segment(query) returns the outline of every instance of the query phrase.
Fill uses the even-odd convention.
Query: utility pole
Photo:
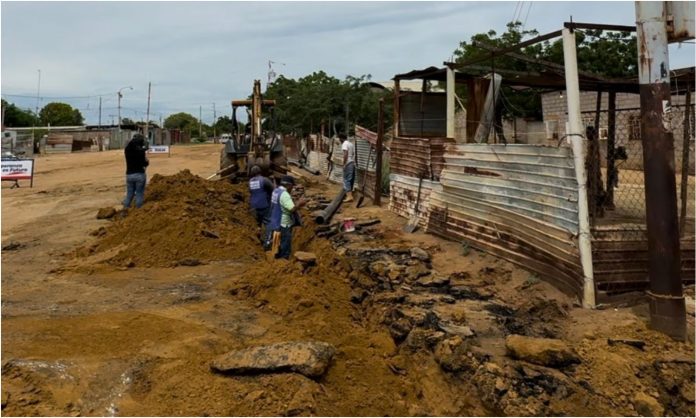
[[[594,277],[591,248],[591,234],[589,222],[589,208],[587,190],[587,172],[585,167],[587,151],[585,133],[583,128],[580,107],[580,94],[577,61],[576,41],[575,34],[570,28],[563,28],[562,33],[566,85],[567,95],[568,123],[567,135],[572,147],[578,193],[578,245],[583,277],[583,290],[582,305],[586,308],[594,308],[596,302]]]
[[[213,103],[213,115],[214,113],[213,120],[213,134],[214,142],[217,143],[216,129],[215,124],[216,126],[216,105],[214,101]]]
[[[132,90],[133,88],[129,86],[125,87],[120,88],[117,93],[118,101],[118,131],[120,135],[121,129],[121,101],[122,95],[121,91],[125,89],[128,89]]]
[[[636,16],[641,112],[641,130],[643,151],[646,215],[648,242],[648,259],[650,314],[650,327],[679,340],[686,339],[686,313],[681,278],[681,261],[674,161],[674,143],[671,122],[671,100],[668,42],[665,2],[637,2],[635,4]]]
[[[101,128],[102,109],[102,98],[103,97],[99,96],[99,120],[98,125],[99,123],[99,128]]]
[[[150,107],[151,87],[151,82],[149,82],[148,85],[148,94],[147,105],[146,118],[144,131],[144,135],[147,141],[148,139],[149,141],[149,121]]]
[[[38,83],[37,90],[36,109],[35,111],[37,116],[38,117],[39,110],[40,92],[41,72],[40,68],[39,70],[38,68]]]
[[[199,105],[199,141],[202,137],[202,106]]]

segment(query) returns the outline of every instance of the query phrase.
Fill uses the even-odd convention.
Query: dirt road
[[[676,343],[645,328],[646,306],[590,311],[579,309],[571,298],[508,263],[422,233],[405,236],[399,231],[405,222],[381,208],[344,208],[340,216],[381,219],[379,225],[329,239],[316,239],[310,222],[295,236],[295,249],[317,253],[317,265],[309,269],[294,261],[267,263],[259,247],[238,240],[235,234],[252,235],[243,203],[230,200],[229,210],[217,198],[223,192],[235,197],[237,189],[215,188],[187,192],[154,184],[151,189],[177,190],[176,199],[149,200],[140,212],[116,221],[95,219],[99,208],[118,205],[124,194],[124,165],[121,151],[50,156],[37,160],[35,188],[2,189],[2,245],[17,244],[2,253],[2,415],[472,415],[503,414],[637,415],[652,407],[669,414],[693,414],[694,342]],[[326,375],[313,379],[294,372],[235,376],[212,373],[211,360],[231,350],[271,343],[320,339],[336,347],[336,355]],[[510,358],[505,337],[511,334],[556,338],[569,346],[579,361],[561,368]],[[184,169],[204,178],[217,170],[219,144],[174,147],[172,156],[152,156],[148,174],[174,175]],[[336,186],[312,178],[304,184],[310,197],[332,197]],[[643,348],[607,341],[617,337],[644,342]],[[215,229],[216,240],[200,238],[197,227]],[[432,260],[410,257],[410,247],[422,248]],[[180,265],[192,253],[201,265]],[[144,230],[157,239],[142,239],[136,232]],[[183,174],[178,180],[202,185]]]

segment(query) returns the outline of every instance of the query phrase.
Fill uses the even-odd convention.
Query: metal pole
[[[144,135],[147,141],[148,139],[149,141],[149,120],[150,108],[151,88],[151,82],[149,82],[148,85],[148,96],[147,105],[146,118],[144,131]]]
[[[118,112],[118,131],[120,135],[121,129],[121,99],[122,95],[120,91],[118,93],[118,106],[117,104]],[[119,135],[119,139],[120,141],[120,137]]]
[[[101,128],[102,109],[102,98],[100,95],[99,100],[99,128]]]
[[[608,98],[608,123],[607,146],[607,173],[606,196],[606,208],[610,210],[615,210],[614,197],[614,189],[618,174],[615,168],[615,152],[616,124],[616,92],[610,90]]]
[[[446,137],[454,139],[455,135],[455,85],[455,74],[454,70],[448,66],[446,69]]]
[[[216,128],[216,120],[217,122],[216,113],[216,105],[214,101],[213,104],[213,114],[214,112],[213,121],[213,132],[214,142],[217,143]]]
[[[670,119],[671,108],[670,103],[669,57],[665,16],[665,2],[635,2],[636,13],[641,113],[641,127],[643,150],[647,231],[648,239],[648,270],[650,282],[650,326],[678,340],[684,340],[686,336],[686,315],[680,271],[681,266],[675,171],[673,134]]]
[[[384,126],[384,99],[380,99],[379,102],[378,125],[376,148],[376,165],[375,174],[376,180],[373,201],[374,205],[381,206],[382,182],[382,158],[383,148]]]
[[[575,35],[570,29],[564,28],[562,31],[567,99],[569,126],[567,134],[572,145],[575,167],[576,178],[578,186],[578,225],[579,229],[578,240],[580,257],[583,273],[583,294],[582,303],[584,308],[595,308],[595,291],[592,260],[587,189],[587,174],[585,166],[586,150],[586,145],[582,123],[580,107],[580,98]]]
[[[199,141],[201,137],[202,139],[202,107],[203,106],[199,105]]]
[[[680,236],[684,236],[687,212],[688,196],[688,190],[690,142],[690,138],[691,134],[690,129],[691,101],[691,86],[689,86],[685,95],[686,100],[684,112],[683,137],[682,153],[681,182],[681,188],[680,192],[681,196],[680,221],[679,226]]]

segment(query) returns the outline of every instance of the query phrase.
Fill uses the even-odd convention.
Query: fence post
[[[567,92],[568,116],[569,128],[567,134],[572,145],[575,167],[575,171],[578,190],[578,243],[583,276],[583,292],[582,305],[586,308],[595,308],[595,287],[594,283],[591,244],[591,236],[589,222],[589,211],[587,187],[587,172],[585,168],[586,154],[586,145],[582,124],[580,108],[579,83],[577,68],[577,59],[575,33],[568,28],[564,28],[562,32],[566,86]]]
[[[636,15],[641,112],[641,135],[643,150],[646,215],[648,242],[648,270],[650,282],[650,324],[652,328],[679,340],[684,340],[686,336],[686,314],[680,272],[681,267],[678,217],[676,199],[676,183],[674,163],[674,147],[671,123],[669,59],[665,10],[665,2],[635,2]]]
[[[382,183],[382,158],[383,148],[384,126],[384,99],[379,99],[378,126],[376,148],[376,155],[375,186],[373,204],[379,206],[381,205]]]
[[[616,176],[618,175],[615,169],[615,152],[616,118],[616,92],[610,90],[608,98],[608,121],[607,144],[607,174],[606,197],[606,207],[610,210],[615,210],[614,195],[614,186],[616,182]]]

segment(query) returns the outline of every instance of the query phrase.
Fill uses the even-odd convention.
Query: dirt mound
[[[147,187],[144,207],[131,211],[124,218],[115,220],[107,229],[96,244],[78,251],[78,255],[88,255],[110,251],[118,251],[108,262],[120,266],[158,266],[165,267],[179,264],[181,260],[197,259],[202,261],[223,260],[255,260],[263,258],[263,252],[258,239],[256,223],[248,208],[248,192],[245,185],[233,185],[225,182],[209,181],[194,175],[188,169],[171,176],[154,175]]]

